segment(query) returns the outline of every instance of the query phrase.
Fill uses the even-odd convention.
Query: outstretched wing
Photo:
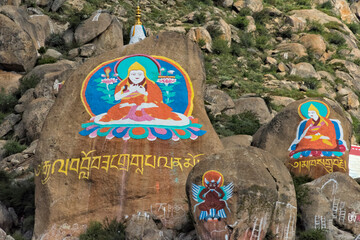
[[[223,198],[222,199],[226,201],[227,200],[231,198],[233,194],[233,191],[234,185],[232,182],[227,185],[220,188],[224,191],[225,194]]]
[[[197,185],[193,183],[192,184],[192,195],[193,199],[197,202],[202,202],[205,200],[202,200],[199,196],[200,193],[205,187]]]

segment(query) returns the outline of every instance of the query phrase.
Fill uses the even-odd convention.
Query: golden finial
[[[141,18],[141,12],[139,4],[137,7],[136,14],[136,21],[135,25],[142,25],[140,18]]]

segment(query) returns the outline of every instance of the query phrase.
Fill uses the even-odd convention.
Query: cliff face
[[[129,46],[130,30],[135,21],[135,4],[131,1],[46,1],[0,1],[0,86],[5,89],[0,94],[1,126],[1,169],[17,174],[18,178],[30,178],[35,168],[36,204],[35,239],[61,239],[67,235],[77,236],[87,228],[92,220],[102,221],[106,217],[127,221],[129,238],[182,238],[193,229],[188,213],[188,203],[193,208],[191,196],[186,200],[185,182],[193,165],[186,161],[207,161],[188,182],[204,187],[199,179],[208,171],[221,172],[228,183],[233,182],[238,197],[229,200],[231,213],[224,209],[229,221],[226,231],[227,236],[265,237],[267,231],[281,237],[276,239],[293,239],[295,229],[284,229],[280,234],[273,225],[265,224],[263,229],[249,226],[257,219],[275,219],[295,225],[286,212],[279,202],[296,206],[291,192],[287,201],[274,195],[280,194],[273,183],[270,184],[272,200],[266,211],[255,214],[241,210],[244,204],[239,199],[248,191],[254,191],[256,196],[267,196],[268,192],[253,190],[257,183],[245,175],[239,180],[236,176],[236,157],[248,151],[243,149],[240,154],[221,153],[221,157],[213,154],[223,149],[219,136],[226,147],[248,145],[254,135],[253,145],[269,152],[299,175],[309,174],[315,178],[333,171],[349,172],[348,156],[350,146],[360,142],[360,64],[359,35],[360,3],[356,1],[334,0],[303,0],[299,1],[267,0],[191,0],[187,1],[169,0],[140,1],[143,23],[149,38]],[[130,74],[130,64],[138,61],[143,65],[152,83],[124,84],[122,91],[115,87]],[[225,227],[221,221],[211,224],[194,215],[198,236],[206,239],[207,234]],[[33,215],[15,209],[19,222],[0,226],[11,232],[20,227],[23,235],[28,238],[32,231],[23,227],[23,219]],[[352,214],[344,224],[339,217],[326,237],[336,239],[335,229],[342,226],[352,230],[350,235],[359,234]],[[310,109],[305,103],[312,101],[320,123],[327,126],[325,133],[310,126],[312,119],[316,122],[318,118],[300,114],[302,108]],[[122,100],[122,106],[115,97],[115,92],[133,91],[147,97],[140,100]],[[86,167],[86,159],[109,156],[109,163],[99,161],[98,168]],[[337,161],[330,169],[326,162],[310,163],[321,158],[342,160],[343,166]],[[306,230],[318,225],[306,217],[299,226]],[[138,126],[132,124],[161,118],[156,126]],[[282,174],[290,190],[294,188],[284,167]],[[120,155],[129,160],[127,171],[122,171]],[[220,159],[227,163],[223,166],[211,165],[210,159]],[[240,136],[234,136],[230,144],[224,137],[245,133],[243,144]],[[352,204],[345,214],[357,213],[356,206]],[[330,136],[329,125],[334,124],[334,142]],[[321,213],[328,218],[332,210],[324,208]],[[129,230],[136,225],[143,226],[138,232]],[[249,190],[240,186],[242,180],[247,181]],[[311,147],[311,141],[322,141],[316,147]],[[337,176],[330,179],[340,183],[343,178]],[[312,184],[311,193],[316,192],[318,184]],[[125,119],[125,114],[128,122],[111,122]],[[10,149],[9,144],[17,145],[16,149]],[[155,164],[147,163],[151,157]],[[337,202],[327,197],[333,205]],[[274,211],[285,213],[277,216]],[[105,113],[109,119],[101,119]],[[304,213],[306,207],[300,206]]]

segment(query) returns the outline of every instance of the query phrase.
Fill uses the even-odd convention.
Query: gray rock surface
[[[31,102],[28,106],[23,115],[23,120],[26,131],[26,135],[28,140],[33,141],[39,138],[42,127],[46,117],[48,113],[54,102],[54,100],[45,98],[38,98]]]
[[[108,28],[112,21],[110,14],[106,13],[100,13],[100,14],[96,12],[90,18],[86,20],[80,25],[76,28],[75,33],[75,38],[76,42],[80,44],[84,44],[89,42],[98,36]]]
[[[233,136],[225,137],[221,139],[222,145],[223,143],[224,148],[234,148],[240,146],[250,146],[252,141],[252,136],[248,135],[235,135]]]
[[[0,14],[0,22],[3,24],[1,29],[0,40],[0,67],[6,70],[13,71],[17,71],[22,72],[31,70],[34,66],[36,62],[36,56],[37,52],[32,40],[26,32],[22,30],[20,26],[4,15]]]
[[[12,130],[15,124],[21,120],[21,116],[20,114],[16,114],[12,113],[13,114],[8,115],[1,124],[0,127],[0,137],[2,137],[4,136]]]
[[[360,208],[359,198],[360,200],[360,187],[358,183],[346,174],[336,172],[338,173],[331,173],[301,186],[302,192],[307,192],[306,196],[300,201],[299,206],[302,218],[302,223],[306,230],[318,228],[321,229],[327,229],[326,234],[326,239],[333,240],[344,239],[353,240],[356,236],[360,234],[360,227],[357,218]]]

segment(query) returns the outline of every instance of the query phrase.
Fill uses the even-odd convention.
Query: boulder
[[[63,3],[65,3],[66,0],[54,0],[51,6],[51,11],[55,12],[61,7]]]
[[[301,19],[305,21],[315,21],[320,23],[323,24],[330,22],[334,22],[338,23],[345,32],[347,32],[352,39],[356,39],[356,38],[352,32],[347,26],[347,25],[337,18],[329,15],[316,9],[304,9],[300,10],[294,10],[288,13],[293,18]]]
[[[234,100],[235,108],[234,110],[230,110],[228,114],[229,115],[231,115],[243,113],[249,111],[253,112],[258,118],[260,123],[260,124],[264,124],[270,121],[272,117],[271,116],[270,112],[265,102],[262,98],[258,97],[243,97],[245,98],[241,98]]]
[[[307,52],[305,47],[301,44],[297,43],[280,43],[276,48],[284,57],[285,59],[291,57],[299,57],[307,56]],[[285,56],[286,54],[286,58]]]
[[[49,49],[45,52],[44,57],[51,57],[56,59],[60,59],[62,56],[62,54],[54,49]]]
[[[126,220],[126,227],[125,231],[126,235],[126,239],[158,239],[160,240],[173,239],[174,237],[173,231],[165,228],[164,229],[160,219],[155,216],[156,215],[146,213],[140,214],[135,214],[130,217],[131,218]]]
[[[21,116],[20,114],[16,114],[12,113],[13,114],[8,115],[2,122],[0,126],[0,138],[4,136],[12,130],[15,124],[21,120]]]
[[[335,77],[331,74],[325,71],[319,71],[317,72],[322,79],[326,79],[331,82],[334,83],[335,83]]]
[[[310,63],[305,62],[301,62],[293,66],[291,70],[290,75],[294,75],[298,76],[302,78],[315,78],[319,80],[321,78],[314,68]]]
[[[19,74],[14,72],[8,72],[0,70],[0,90],[4,89],[5,93],[15,93],[18,88],[20,84],[20,83],[19,79],[23,76]]]
[[[229,7],[231,7],[233,4],[234,0],[222,0],[221,3],[222,6],[226,8]]]
[[[360,188],[358,183],[346,174],[337,172],[325,175],[307,184],[301,185],[302,192],[306,192],[306,199],[298,203],[301,213],[301,223],[305,230],[316,229],[326,229],[326,239],[332,240],[341,239],[347,239],[351,240],[356,238],[356,236],[360,234],[360,227],[358,223],[360,218],[359,209],[359,204],[358,200],[360,196]]]
[[[276,156],[286,164],[291,172],[297,175],[309,175],[313,179],[334,171],[348,172],[348,165],[347,163],[352,131],[351,124],[345,115],[341,107],[333,106],[332,102],[319,98],[308,98],[291,103],[280,112],[267,124],[262,127],[254,134],[252,145],[268,151]],[[311,124],[315,125],[320,127],[311,127]],[[295,123],[298,123],[297,128]]]
[[[8,17],[13,21],[24,31],[30,36],[34,45],[37,49],[45,45],[45,40],[50,34],[54,32],[54,27],[50,17],[42,14],[37,14],[29,16],[25,8],[18,8],[14,6],[2,6],[0,9],[0,13],[1,13]]]
[[[78,44],[84,44],[89,42],[94,39],[106,30],[110,25],[112,21],[112,18],[110,14],[106,13],[96,12],[91,17],[86,20],[76,28],[75,33],[75,39]]]
[[[338,59],[334,59],[330,61],[329,64],[339,64],[344,66],[347,70],[348,72],[351,77],[350,79],[347,75],[346,79],[350,82],[347,82],[348,85],[353,86],[355,90],[359,91],[360,89],[360,70],[359,66],[354,63],[350,61],[342,60]],[[338,72],[337,70],[336,72]],[[344,75],[343,73],[342,75]]]
[[[86,44],[82,46],[78,49],[80,49],[80,56],[83,57],[90,57],[95,53],[96,47],[95,45],[90,43],[91,44]]]
[[[111,23],[107,29],[98,37],[94,40],[94,45],[95,43],[97,53],[99,53],[123,46],[123,27],[119,20],[115,17],[112,17],[112,19]]]
[[[206,159],[195,166],[189,175],[186,185],[186,190],[191,213],[199,239],[251,239],[251,236],[263,240],[267,234],[276,235],[281,239],[295,239],[296,213],[296,201],[294,188],[291,177],[284,164],[272,155],[260,149],[249,147],[238,146],[237,148],[227,149],[215,154],[208,155]]]
[[[14,126],[14,132],[13,136],[17,139],[20,139],[21,140],[25,138],[26,137],[26,133],[24,125],[24,123],[25,122],[21,121],[19,123]]]
[[[167,32],[149,37],[138,43],[118,48],[87,60],[68,78],[46,120],[37,147],[35,158],[36,209],[34,239],[61,239],[71,232],[72,236],[78,236],[90,222],[96,220],[102,222],[105,217],[110,219],[148,213],[157,216],[167,229],[180,231],[189,223],[185,187],[187,176],[192,167],[207,155],[221,150],[223,147],[208,118],[204,107],[203,88],[205,77],[203,58],[197,45],[185,36],[174,32]],[[153,81],[145,79],[147,98],[141,97],[140,105],[151,110],[137,111],[139,105],[133,108],[134,116],[126,106],[111,101],[120,79],[124,79],[121,84],[131,84],[127,77],[129,66],[141,72]],[[116,116],[123,111],[129,116],[129,120]],[[136,119],[139,115],[145,118],[152,116],[153,120]],[[130,100],[142,95],[131,95]],[[105,131],[109,127],[113,134]],[[160,109],[153,109],[154,103]],[[68,229],[62,231],[64,224]],[[51,171],[44,170],[50,166]],[[162,94],[164,99],[158,100]]]
[[[223,143],[224,148],[235,148],[239,146],[250,146],[252,141],[252,136],[248,135],[235,135],[233,136],[225,137],[221,139],[222,145]]]
[[[303,31],[306,27],[307,23],[306,19],[300,16],[286,16],[285,21],[285,23],[289,24],[294,32],[298,32]]]
[[[27,139],[30,141],[33,141],[39,138],[43,124],[48,113],[54,102],[54,100],[45,98],[39,98],[34,100],[27,106],[27,107],[23,114],[22,119],[26,132]]]
[[[271,103],[272,103],[278,106],[282,106],[284,107],[295,101],[294,99],[288,97],[278,96],[271,96]]]
[[[26,106],[28,104],[33,100],[35,99],[34,94],[34,88],[30,88],[32,89],[28,89],[21,97],[18,101],[18,103]]]
[[[0,238],[1,240],[5,240],[6,236],[7,236],[5,231],[4,230],[0,228]]]
[[[13,221],[11,215],[8,210],[6,206],[2,203],[0,201],[0,228],[6,231],[7,232],[9,232],[13,225]]]
[[[252,12],[261,12],[259,11],[263,10],[263,1],[261,0],[238,0],[234,2],[233,7],[235,7],[236,10],[239,11],[243,8],[247,7],[247,8],[251,9]]]
[[[351,5],[350,4],[350,8],[352,12],[353,13],[354,13],[357,18],[360,19],[360,2],[358,1],[353,1]]]
[[[0,6],[7,5],[12,5],[18,7],[19,7],[21,3],[21,0],[1,0],[0,2]]]
[[[5,70],[22,72],[31,70],[34,66],[36,62],[37,51],[29,35],[24,31],[14,22],[9,18],[1,14],[0,15],[0,21],[3,25],[1,29],[2,32],[0,36],[0,68]]]
[[[354,13],[351,10],[348,1],[344,0],[333,0],[332,2],[333,8],[338,15],[340,15],[341,20],[348,24],[354,22],[358,22],[358,21]]]
[[[308,49],[312,50],[318,57],[322,56],[324,54],[326,50],[326,44],[322,36],[321,35],[313,34],[306,34],[300,38],[300,42]]]
[[[255,20],[252,16],[246,16],[246,18],[248,21],[249,22],[246,28],[246,32],[251,33],[256,31],[256,27]]]
[[[204,27],[206,28],[211,27],[218,28],[222,33],[220,36],[220,38],[228,42],[228,46],[230,46],[231,42],[231,29],[230,25],[225,22],[221,17],[218,21],[211,21],[207,23]]]
[[[234,102],[228,94],[223,91],[216,89],[207,88],[205,92],[205,94],[204,98],[206,105],[207,103],[206,107],[211,113],[211,114],[215,116],[220,114],[225,110],[234,108],[235,106]]]
[[[192,27],[187,34],[187,35],[191,40],[197,42],[198,44],[201,39],[205,42],[205,45],[200,47],[203,49],[205,49],[211,53],[212,39],[208,31],[203,27]]]
[[[55,24],[51,19],[49,16],[45,15],[41,14],[43,15],[31,15],[29,16],[30,18],[29,22],[33,24],[34,26],[34,33],[32,34],[31,35],[33,39],[35,45],[38,50],[40,47],[44,47],[45,45],[46,40],[50,37],[51,34],[55,33]],[[25,31],[29,32],[31,31],[27,31],[25,28]]]

